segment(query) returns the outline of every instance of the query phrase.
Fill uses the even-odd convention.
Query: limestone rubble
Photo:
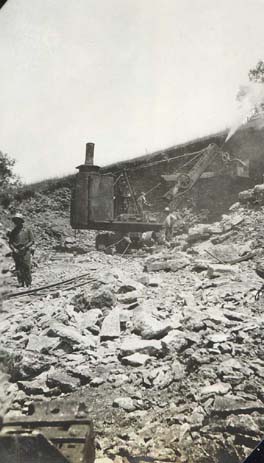
[[[263,221],[262,188],[254,190],[260,201],[250,202],[250,195],[241,195],[243,204],[237,204],[216,224],[197,225],[184,235],[176,235],[170,249],[160,245],[150,256],[141,251],[122,256],[99,253],[87,242],[85,253],[77,253],[73,238],[66,243],[73,245],[74,252],[43,251],[41,240],[35,254],[34,287],[88,273],[92,277],[82,286],[50,290],[7,300],[3,304],[0,327],[2,371],[0,402],[6,419],[32,413],[32,407],[58,408],[62,414],[66,401],[76,403],[76,414],[82,405],[94,421],[97,434],[98,458],[109,457],[113,459],[125,452],[135,456],[146,455],[158,460],[194,463],[207,463],[225,461],[240,463],[261,439],[264,429],[264,354],[263,345],[264,321],[262,312],[263,300],[255,301],[255,295],[262,282],[253,269],[262,257],[263,236],[264,228]],[[13,292],[17,290],[12,272],[12,262],[9,257],[8,283]],[[2,234],[3,250],[5,245],[3,229]]]

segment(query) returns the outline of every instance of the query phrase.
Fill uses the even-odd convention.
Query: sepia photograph
[[[0,463],[264,463],[264,27],[264,0],[29,0],[0,1],[0,436]]]

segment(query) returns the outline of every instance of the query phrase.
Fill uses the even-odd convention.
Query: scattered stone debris
[[[50,225],[44,233],[52,237],[52,247],[61,242],[60,253],[46,252],[47,241],[41,231],[45,252],[36,256],[38,267],[33,275],[36,286],[90,271],[92,278],[81,287],[62,290],[54,298],[42,293],[4,301],[0,322],[2,376],[0,394],[0,404],[8,417],[33,413],[32,409],[34,401],[53,404],[54,414],[61,413],[54,401],[74,402],[77,414],[87,412],[94,418],[98,432],[98,461],[115,456],[116,463],[121,463],[122,449],[126,448],[131,455],[144,455],[161,460],[194,463],[210,463],[214,461],[229,461],[241,463],[264,433],[264,405],[263,382],[264,374],[262,298],[257,302],[254,297],[262,282],[255,272],[256,263],[262,259],[264,201],[263,186],[257,186],[250,192],[241,192],[238,203],[230,208],[230,213],[214,224],[197,224],[173,240],[170,247],[159,244],[153,254],[122,256],[100,253],[91,249],[91,240],[86,243],[85,253],[75,247],[80,245],[80,240]],[[7,258],[8,268],[4,274],[14,289],[12,261]],[[1,255],[8,253],[3,230],[0,245]],[[41,208],[47,207],[44,199]],[[77,410],[79,403],[85,404]]]

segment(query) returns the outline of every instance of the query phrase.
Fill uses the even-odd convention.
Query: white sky
[[[74,167],[84,161],[85,142],[95,142],[96,164],[103,165],[117,160],[126,159],[172,145],[225,128],[234,117],[235,97],[239,85],[247,82],[248,70],[263,58],[264,30],[264,0],[44,0],[9,0],[0,12],[0,51],[1,73],[0,102],[0,149],[17,159],[17,171],[26,182],[74,172]]]

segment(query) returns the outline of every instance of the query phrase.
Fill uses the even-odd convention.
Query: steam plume
[[[237,130],[244,124],[252,120],[255,126],[258,130],[264,126],[264,83],[251,83],[240,87],[236,97],[237,104],[237,113],[233,124],[230,129],[225,141],[228,141]]]

